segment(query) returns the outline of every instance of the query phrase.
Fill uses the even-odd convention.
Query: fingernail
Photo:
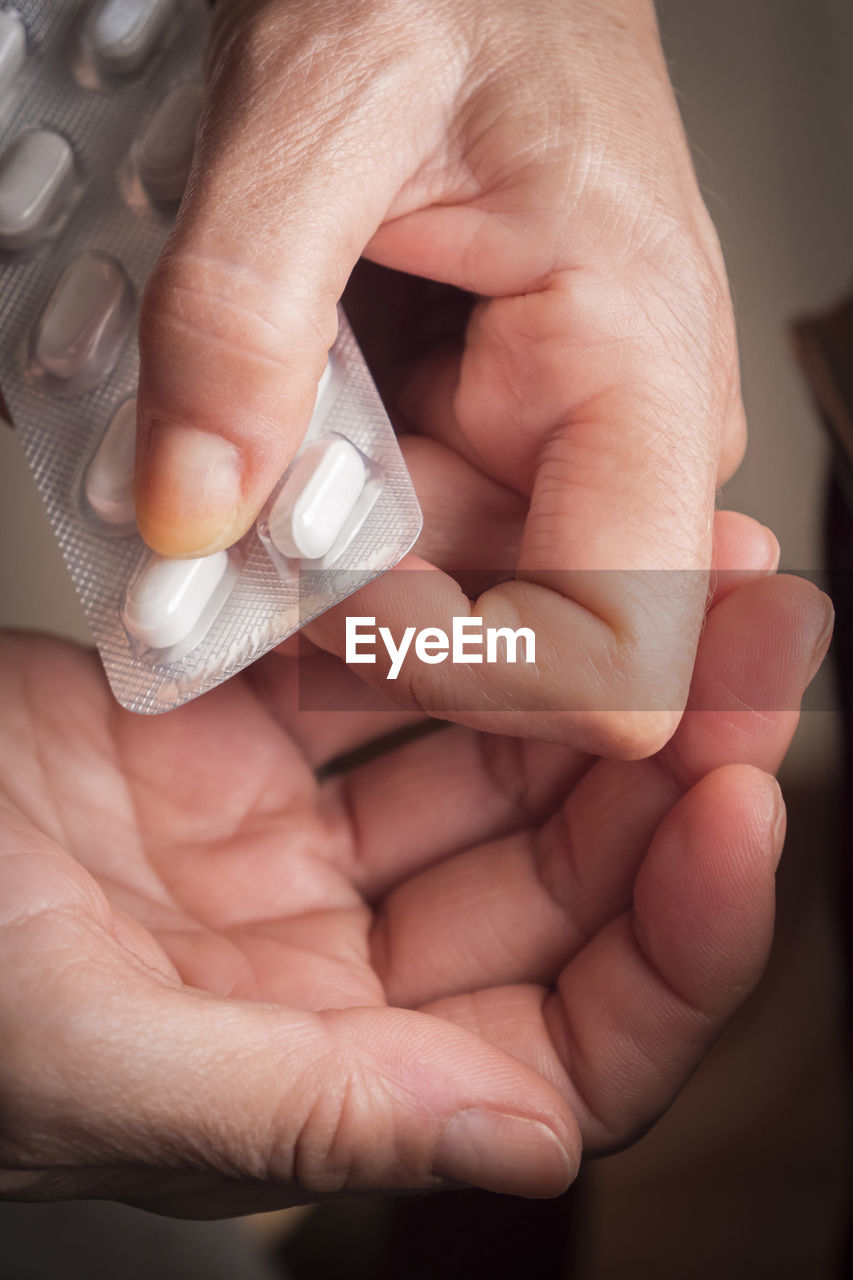
[[[147,457],[136,497],[138,522],[143,538],[161,554],[173,556],[204,555],[229,545],[242,533],[241,487],[242,465],[238,449],[220,436],[188,426],[173,426],[158,435]]]
[[[433,1172],[439,1176],[494,1192],[535,1198],[559,1195],[567,1189],[575,1175],[576,1169],[566,1150],[551,1129],[541,1122],[478,1108],[460,1111],[445,1124],[434,1153]]]
[[[776,782],[775,787],[775,812],[772,824],[771,837],[771,843],[772,855],[777,865],[781,857],[785,839],[787,821],[786,808],[780,787]]]
[[[813,679],[822,664],[827,652],[833,633],[835,616],[833,604],[828,596],[821,593],[825,611],[825,620],[819,636],[814,646],[809,673],[809,680]]]
[[[765,526],[761,526],[765,542],[765,550],[763,559],[763,563],[760,567],[769,572],[774,572],[778,569],[781,557],[781,551],[780,544],[775,534],[770,529]]]

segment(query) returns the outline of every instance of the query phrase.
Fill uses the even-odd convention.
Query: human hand
[[[411,717],[370,708],[376,694],[327,654],[296,663],[274,654],[205,697],[162,718],[136,718],[114,705],[94,655],[47,638],[5,636],[0,653],[0,1192],[11,1198],[111,1197],[189,1217],[235,1214],[347,1192],[443,1186],[450,1180],[523,1195],[554,1195],[569,1185],[581,1156],[628,1142],[664,1109],[757,976],[769,943],[783,809],[772,777],[792,735],[800,695],[827,645],[827,602],[805,581],[744,576],[744,585],[722,584],[704,630],[689,709],[671,743],[655,758],[633,763],[595,760],[575,749],[451,728],[319,783],[312,768]],[[364,708],[337,716],[296,711],[296,682],[337,680],[361,690]]]
[[[436,567],[401,586],[398,574],[387,575],[346,606],[399,633],[406,624],[442,626],[472,607],[451,573],[459,568],[502,569],[512,578],[481,593],[474,607],[487,626],[530,625],[537,636],[537,666],[492,668],[486,701],[472,668],[407,663],[390,691],[400,701],[483,728],[548,737],[600,753],[639,757],[663,745],[684,707],[704,606],[715,490],[741,458],[744,430],[731,310],[719,247],[697,188],[660,48],[651,0],[443,0],[425,6],[402,0],[219,0],[209,59],[210,96],[190,185],[173,235],[147,289],[140,322],[141,377],[137,512],[142,535],[164,555],[198,554],[231,543],[245,531],[301,440],[336,323],[335,307],[360,253],[390,268],[454,285],[481,297],[460,348],[423,353],[398,391],[407,458],[425,509],[425,538],[402,568]],[[339,607],[313,626],[312,639],[342,655],[344,610]],[[511,722],[495,717],[493,707],[516,707]],[[382,664],[361,673],[385,684]]]

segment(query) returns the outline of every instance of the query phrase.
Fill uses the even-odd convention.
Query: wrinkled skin
[[[715,491],[739,462],[745,437],[733,323],[719,246],[698,192],[648,0],[348,0],[220,0],[208,60],[209,99],[191,182],[173,235],[147,289],[140,322],[141,369],[137,508],[143,536],[164,554],[197,554],[228,544],[243,533],[299,444],[336,325],[336,305],[360,254],[385,267],[458,287],[481,299],[458,341],[426,347],[396,380],[406,457],[425,505],[425,538],[401,567],[436,567],[402,590],[394,573],[312,628],[314,641],[342,655],[344,609],[375,617],[397,636],[406,624],[441,626],[474,607],[488,625],[528,625],[537,634],[537,669],[503,668],[483,691],[471,668],[406,663],[392,690],[397,701],[479,727],[542,737],[627,759],[651,753],[673,733],[686,698],[704,606]],[[469,603],[452,574],[461,568],[502,569],[507,577]],[[511,726],[494,720],[493,707],[518,708]],[[384,684],[382,664],[360,668],[361,677]]]
[[[826,600],[807,583],[746,572],[720,588],[703,633],[690,708],[662,753],[639,763],[594,759],[576,749],[450,727],[318,783],[313,766],[412,719],[400,710],[377,709],[376,695],[327,654],[306,658],[303,678],[362,692],[363,708],[339,714],[298,711],[296,662],[276,653],[195,703],[160,718],[137,718],[116,707],[93,654],[47,638],[6,636],[0,654],[0,1189],[13,1198],[109,1197],[185,1215],[233,1214],[350,1191],[434,1187],[458,1181],[525,1195],[558,1194],[574,1176],[580,1157],[629,1142],[663,1110],[760,973],[771,937],[774,871],[783,840],[784,810],[772,776],[793,733],[799,699],[828,642]],[[748,541],[756,527],[732,517],[734,542]]]
[[[714,488],[737,464],[743,435],[730,311],[719,252],[697,193],[646,0],[355,2],[219,2],[209,62],[211,94],[190,191],[142,309],[138,512],[146,538],[169,555],[207,551],[240,535],[300,440],[335,326],[335,304],[361,251],[386,267],[427,276],[481,297],[466,327],[411,349],[387,371],[426,522],[407,595],[390,574],[349,605],[398,631],[400,620],[437,625],[468,605],[447,569],[516,570],[477,601],[485,620],[533,624],[542,656],[536,684],[517,687],[507,666],[494,676],[488,713],[476,708],[462,670],[398,682],[402,711],[319,648],[303,665],[303,691],[333,685],[347,713],[299,711],[297,663],[276,653],[196,703],[151,721],[118,710],[90,653],[40,637],[3,638],[0,660],[0,1193],[28,1199],[103,1195],[178,1214],[233,1214],[342,1193],[472,1184],[531,1197],[559,1193],[582,1157],[632,1141],[667,1105],[760,973],[769,943],[784,815],[773,775],[789,743],[801,694],[828,644],[829,604],[805,582],[771,578],[779,547],[751,520],[713,511]],[[320,783],[314,767],[412,719],[415,706],[467,721]],[[721,581],[702,629],[713,525],[715,566],[740,572]],[[319,647],[340,651],[340,611],[311,629]]]

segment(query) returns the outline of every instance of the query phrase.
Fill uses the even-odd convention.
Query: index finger
[[[536,662],[512,665],[425,664],[407,656],[392,687],[399,700],[477,727],[546,735],[600,753],[634,756],[654,752],[670,736],[684,707],[705,605],[717,470],[723,426],[735,403],[736,362],[724,319],[708,304],[708,288],[691,294],[645,265],[617,280],[585,269],[559,271],[537,289],[481,304],[471,323],[457,383],[445,405],[444,422],[436,424],[428,393],[419,426],[444,438],[496,480],[524,496],[529,506],[518,563],[507,567],[512,578],[469,601],[452,578],[410,559],[405,580],[396,572],[326,618],[310,634],[340,654],[345,654],[345,613],[372,617],[398,639],[411,626],[452,630],[454,617],[479,618],[485,628],[527,628],[535,634]],[[390,663],[362,673],[384,683]],[[508,727],[496,707],[520,712]]]

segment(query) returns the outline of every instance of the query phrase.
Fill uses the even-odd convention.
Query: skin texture
[[[528,1196],[559,1194],[572,1179],[581,1157],[629,1143],[666,1107],[761,972],[772,931],[774,871],[783,840],[784,809],[773,777],[795,727],[798,702],[828,643],[829,602],[805,581],[766,575],[767,537],[752,521],[720,518],[717,549],[741,553],[741,572],[721,578],[703,634],[688,712],[660,755],[636,763],[597,759],[575,748],[448,727],[347,772],[317,781],[315,766],[409,721],[326,653],[304,659],[301,679],[361,692],[362,709],[339,714],[299,711],[297,663],[276,653],[193,704],[160,718],[133,717],[114,704],[93,653],[47,638],[6,635],[0,644],[0,1001],[0,1193],[13,1198],[109,1197],[189,1217],[235,1214],[344,1193],[468,1183]]]
[[[93,654],[41,637],[6,636],[0,644],[0,1183],[10,1198],[110,1197],[181,1215],[235,1214],[346,1193],[469,1184],[533,1197],[560,1193],[582,1158],[629,1143],[663,1111],[759,975],[768,949],[785,816],[773,775],[792,737],[801,695],[828,646],[831,607],[807,582],[769,577],[779,558],[774,538],[747,518],[713,512],[714,487],[737,463],[743,432],[728,300],[719,255],[694,183],[645,0],[520,3],[221,3],[209,59],[211,94],[190,191],[142,309],[138,512],[147,539],[169,555],[205,551],[239,536],[299,443],[335,325],[335,305],[359,255],[466,291],[430,295],[438,331],[408,335],[387,369],[426,520],[406,623],[469,607],[449,569],[484,569],[496,581],[473,605],[490,621],[534,622],[546,660],[537,689],[495,684],[488,713],[469,706],[470,689],[402,679],[403,711],[339,663],[340,616],[316,624],[311,658],[272,655],[197,702],[152,721],[130,716],[113,703]],[[316,767],[414,719],[426,707],[491,731],[456,725],[320,782]],[[359,598],[358,609],[394,626],[401,583],[390,575]],[[383,289],[416,310],[423,284],[363,272],[352,288]],[[352,712],[299,711],[331,683]],[[712,543],[716,586],[703,625]]]
[[[403,446],[425,508],[425,537],[401,568],[424,570],[404,588],[393,573],[313,628],[314,642],[342,654],[344,610],[374,616],[396,634],[408,623],[448,628],[450,616],[475,610],[487,625],[532,625],[537,635],[537,671],[503,668],[483,692],[463,669],[407,663],[392,693],[402,704],[487,729],[539,736],[624,758],[648,755],[671,736],[684,705],[704,608],[715,490],[739,462],[745,435],[731,310],[720,250],[697,189],[648,0],[435,0],[422,4],[408,0],[224,0],[217,7],[208,61],[209,98],[191,181],[172,237],[148,285],[142,310],[137,509],[144,538],[165,555],[198,554],[230,543],[245,531],[301,440],[336,323],[336,307],[360,254],[394,272],[394,312],[439,311],[451,285],[476,301],[467,324],[452,340],[421,343],[395,371],[393,408],[407,435]],[[462,593],[458,569],[503,569],[474,600]],[[427,296],[415,276],[441,283]],[[385,681],[382,670],[361,668],[362,677]],[[374,311],[392,304],[374,291]]]

